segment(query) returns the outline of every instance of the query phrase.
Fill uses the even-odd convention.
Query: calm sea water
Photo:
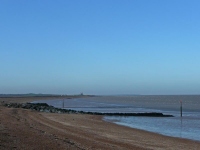
[[[107,96],[86,98],[76,99],[54,100],[50,100],[40,101],[38,102],[44,102],[59,108],[63,108],[63,101],[64,103],[64,108],[78,110],[94,112],[161,112],[165,114],[171,114],[176,117],[165,118],[161,117],[156,118],[152,117],[129,117],[109,116],[105,116],[104,120],[116,123],[117,124],[126,126],[145,130],[165,135],[177,137],[190,139],[200,141],[200,95],[186,95],[166,96]],[[183,113],[183,117],[180,117],[180,101],[182,101]]]

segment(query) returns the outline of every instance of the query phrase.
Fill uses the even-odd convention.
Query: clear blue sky
[[[200,94],[200,0],[55,0],[0,0],[0,93],[31,93],[77,94],[82,92],[86,94]]]

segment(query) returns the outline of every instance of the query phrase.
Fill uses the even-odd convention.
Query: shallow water
[[[186,138],[200,141],[200,137],[199,133],[200,129],[200,123],[199,118],[195,118],[185,117],[182,118],[178,117],[167,118],[145,117],[106,117],[108,116],[104,117],[104,120],[109,121],[115,122],[117,124],[126,126],[140,129],[158,133],[161,134],[171,136],[183,138]]]
[[[176,117],[164,118],[160,117],[156,118],[152,117],[129,117],[109,116],[105,116],[104,120],[113,122],[117,124],[145,130],[154,132],[170,136],[178,137],[182,138],[186,138],[200,141],[200,96],[182,95],[178,96],[114,96],[94,97],[85,99],[85,98],[78,99],[74,99],[39,101],[47,103],[56,107],[62,108],[64,103],[64,108],[78,110],[94,112],[161,112],[165,114],[171,114]],[[180,99],[183,103],[183,118],[180,117]]]

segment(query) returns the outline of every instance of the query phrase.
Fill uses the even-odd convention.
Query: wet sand
[[[179,150],[200,149],[200,142],[196,141],[189,140],[165,136],[145,131],[117,125],[112,123],[103,121],[101,116],[90,115],[76,114],[63,114],[43,113],[29,110],[13,108],[7,108],[3,106],[0,106],[0,149],[69,149],[92,149],[90,150],[99,149],[134,149],[138,150],[147,149],[153,149],[157,150],[164,149]],[[27,98],[0,98],[0,101],[11,102],[30,102],[35,100],[42,99],[37,97],[31,97]],[[46,97],[45,99],[51,99]],[[61,100],[64,97],[60,97]],[[56,98],[51,97],[52,99]]]

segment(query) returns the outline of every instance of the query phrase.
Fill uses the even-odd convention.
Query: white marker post
[[[180,115],[182,118],[182,101],[180,101]]]

